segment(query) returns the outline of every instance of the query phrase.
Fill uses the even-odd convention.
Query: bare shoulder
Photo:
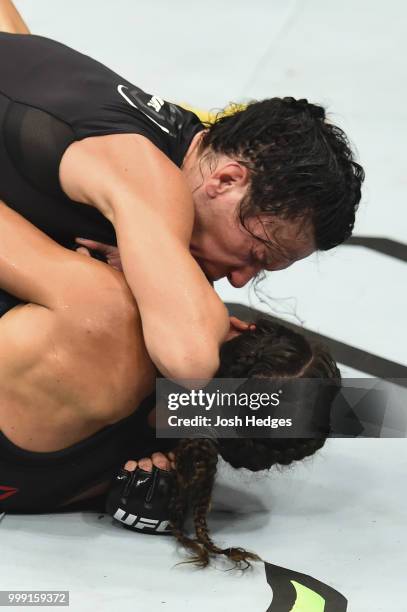
[[[3,390],[5,385],[21,384],[22,376],[37,364],[39,356],[44,354],[45,346],[51,346],[55,331],[55,319],[53,311],[45,307],[35,304],[21,304],[13,308],[0,318],[0,386]]]
[[[68,418],[95,419],[108,423],[117,421],[131,413],[139,403],[152,389],[155,375],[155,370],[144,345],[140,318],[136,305],[124,283],[117,274],[114,294],[110,294],[110,301],[102,295],[91,297],[85,294],[78,304],[51,310],[35,304],[17,306],[0,319],[0,393],[4,404],[15,406],[27,416],[33,412],[54,415],[57,421],[61,413],[72,415]],[[109,294],[114,285],[109,284],[104,287]],[[0,409],[0,425],[4,415]]]
[[[182,224],[189,236],[193,224],[194,214],[192,195],[182,172],[166,155],[144,136],[136,134],[115,134],[113,135],[91,137],[72,143],[65,152],[60,164],[60,182],[65,193],[74,201],[95,206],[108,218],[112,220],[111,206],[113,201],[133,199],[142,212],[144,206],[155,209],[162,215],[171,217],[174,221]]]

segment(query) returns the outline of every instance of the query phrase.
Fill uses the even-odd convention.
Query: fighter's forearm
[[[30,34],[30,31],[27,26],[22,17],[13,3],[12,0],[0,0],[0,32],[5,32],[19,34]]]
[[[157,216],[151,215],[151,221],[142,228],[149,215],[142,216],[143,203],[123,198],[115,210],[114,223],[124,272],[128,284],[138,304],[142,321],[144,338],[149,355],[161,373],[168,378],[179,379],[210,379],[215,373],[219,364],[219,347],[227,332],[229,321],[226,308],[214,291],[209,285],[197,263],[191,256],[187,247],[171,233]]]
[[[110,276],[118,273],[97,261],[85,257],[62,247],[35,227],[24,218],[0,201],[0,287],[12,295],[25,302],[35,303],[54,310],[67,303],[80,302],[81,291],[90,291],[88,287],[98,283],[98,272],[101,266],[102,270],[106,269]]]

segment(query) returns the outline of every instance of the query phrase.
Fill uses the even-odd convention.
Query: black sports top
[[[65,449],[54,452],[35,452],[27,451],[15,445],[0,431],[0,513],[5,512],[12,513],[53,512],[68,500],[97,484],[111,480],[129,459],[140,459],[158,451],[166,452],[175,447],[177,441],[164,439],[156,439],[154,430],[150,429],[147,422],[148,414],[155,404],[153,395],[147,398],[132,415],[111,426],[106,427],[88,438]],[[73,508],[70,504],[65,509]]]
[[[102,64],[58,42],[39,36],[0,33],[0,198],[42,230],[65,246],[71,245],[77,235],[112,244],[116,243],[114,228],[95,208],[72,202],[62,191],[59,181],[59,165],[64,152],[72,142],[93,136],[121,133],[134,133],[144,135],[179,167],[193,138],[204,126],[195,114],[157,96],[146,93]]]

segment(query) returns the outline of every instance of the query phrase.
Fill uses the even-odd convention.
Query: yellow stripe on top
[[[239,111],[244,110],[248,105],[244,104],[231,103],[223,109],[215,110],[206,110],[195,107],[190,105],[186,103],[176,103],[181,107],[194,113],[197,115],[201,122],[206,123],[213,123],[218,116],[231,115]]]

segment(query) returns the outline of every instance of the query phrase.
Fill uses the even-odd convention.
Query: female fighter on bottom
[[[151,471],[151,460],[162,469],[173,468],[176,483],[169,510],[173,535],[194,555],[191,560],[205,567],[212,554],[223,554],[238,564],[258,557],[239,548],[220,549],[210,539],[206,522],[219,454],[234,467],[257,471],[303,459],[323,446],[325,439],[203,439],[155,440],[151,402],[144,401],[153,391],[157,372],[145,348],[137,306],[122,274],[110,266],[60,246],[4,204],[0,204],[0,287],[23,302],[10,309],[0,320],[0,512],[52,511],[81,498],[99,495],[107,490],[112,478],[128,459],[144,457],[139,465]],[[340,373],[325,349],[311,345],[298,334],[263,317],[254,327],[232,319],[228,340],[221,348],[221,364],[217,376],[235,378],[247,377],[326,378],[339,382]],[[183,533],[186,510],[192,511],[196,533],[193,539]],[[138,466],[134,460],[126,464],[127,474]],[[168,458],[154,451],[172,451]],[[326,405],[327,421],[330,410]]]

